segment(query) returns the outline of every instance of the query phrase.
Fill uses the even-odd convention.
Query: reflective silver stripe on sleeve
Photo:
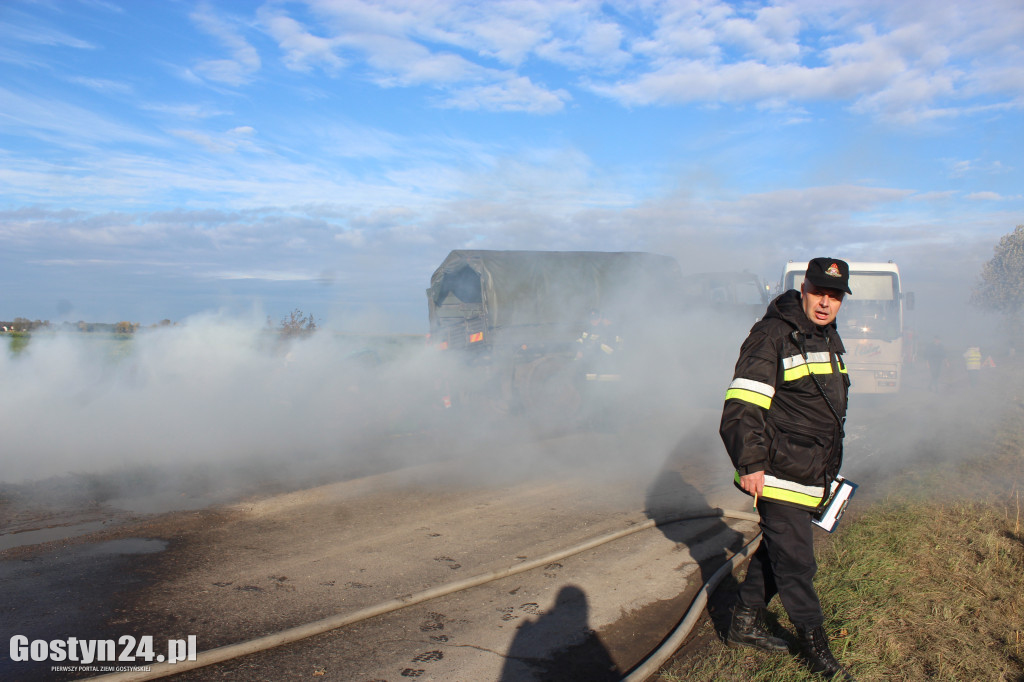
[[[761,394],[769,398],[773,397],[775,392],[775,388],[768,384],[748,379],[740,378],[735,378],[729,386],[729,389],[742,389],[747,390]]]
[[[813,497],[820,499],[824,494],[825,490],[824,486],[810,486],[804,485],[776,477],[767,473],[765,476],[765,485]]]

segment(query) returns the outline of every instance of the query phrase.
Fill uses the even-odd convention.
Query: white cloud
[[[970,160],[947,160],[947,163],[950,167],[950,176],[955,178],[962,177],[973,170],[974,162]]]
[[[285,55],[284,62],[288,68],[299,71],[309,71],[313,65],[319,65],[332,74],[346,67],[346,62],[334,52],[338,42],[333,40],[314,35],[293,18],[272,12],[265,8],[260,10],[261,19],[270,34],[278,43]]]
[[[198,61],[193,68],[196,73],[210,80],[233,86],[238,86],[248,82],[261,67],[261,59],[256,49],[247,41],[230,21],[215,15],[209,6],[202,6],[191,15],[194,22],[202,29],[215,38],[231,52],[231,59],[214,59]]]
[[[177,118],[194,119],[201,119],[231,115],[230,111],[212,105],[188,103],[182,104],[142,103],[138,107],[145,111],[151,111],[172,116]]]
[[[800,21],[792,7],[762,7],[752,19],[731,17],[721,22],[719,29],[723,42],[732,43],[748,51],[752,55],[770,62],[781,62],[799,57],[801,49],[797,39],[800,27]]]
[[[131,126],[100,115],[82,107],[57,100],[32,94],[23,94],[0,87],[0,101],[4,102],[0,113],[0,130],[20,137],[30,136],[74,148],[80,148],[96,144],[131,143],[161,147],[165,144],[161,138]]]
[[[264,19],[271,33],[287,53],[286,64],[292,68],[308,68],[311,49],[325,62],[336,68],[342,67],[338,51],[361,54],[374,82],[383,87],[430,86],[441,90],[446,94],[437,100],[445,107],[477,110],[546,113],[559,110],[569,97],[565,89],[553,90],[536,85],[530,78],[472,61],[458,51],[467,46],[476,50],[478,55],[496,57],[504,61],[517,61],[521,50],[507,48],[509,31],[520,36],[522,45],[532,44],[542,36],[522,25],[517,32],[511,18],[501,15],[494,23],[484,22],[480,15],[469,16],[470,24],[455,31],[451,20],[436,15],[436,7],[420,5],[385,7],[354,3],[318,3],[316,9],[331,14],[338,29],[331,37],[299,42],[296,36],[310,36],[295,19],[278,14]],[[423,44],[424,34],[441,41],[440,46]],[[596,49],[608,43],[599,36],[592,36]],[[469,12],[469,7],[459,7],[462,16]]]
[[[914,201],[928,202],[939,201],[947,201],[956,197],[957,193],[952,190],[946,190],[944,191],[935,191],[916,193],[911,199]]]
[[[203,78],[230,86],[239,86],[248,83],[256,69],[252,65],[229,59],[221,59],[217,60],[207,60],[196,63],[194,67],[194,72]]]
[[[5,42],[12,41],[35,44],[50,47],[69,47],[77,49],[92,50],[96,49],[96,45],[91,42],[77,38],[64,32],[50,27],[40,26],[33,26],[26,22],[16,23],[12,21],[0,23],[0,36]]]
[[[505,111],[519,111],[544,114],[560,111],[571,96],[564,90],[552,91],[534,84],[527,77],[517,77],[486,85],[458,89],[443,100],[446,107],[470,110]]]
[[[366,54],[367,64],[372,68],[376,82],[387,87],[419,85],[424,84],[441,85],[470,80],[477,81],[485,76],[487,69],[451,52],[435,52],[414,41],[399,37],[366,34],[357,36],[347,36],[340,40],[346,47],[358,49]]]
[[[501,12],[488,12],[484,10],[467,17],[463,20],[448,20],[438,32],[458,46],[476,49],[482,57],[494,59],[503,64],[517,66],[521,65],[535,48],[546,39],[548,31],[548,23],[543,17],[527,20],[522,16],[509,16]],[[491,5],[492,9],[497,9],[499,5]]]
[[[735,8],[716,4],[665,9],[652,33],[633,42],[635,56],[647,59],[647,68],[636,68],[630,77],[602,83],[591,80],[594,91],[632,106],[636,105],[781,99],[795,101],[835,100],[851,102],[859,112],[909,123],[926,118],[957,116],[957,109],[935,106],[942,101],[961,108],[959,99],[969,94],[968,89],[993,91],[997,82],[1012,96],[1024,94],[1024,79],[1021,75],[1019,51],[1009,31],[998,34],[999,43],[980,45],[970,39],[979,24],[973,17],[963,16],[949,3],[929,3],[920,16],[882,5],[871,6],[873,14],[850,21],[847,12],[862,14],[867,8],[834,3],[794,12],[791,6],[766,7],[744,17]],[[1007,7],[1002,20],[1014,25],[1024,22],[1024,8]],[[832,30],[816,42],[811,27],[826,27]],[[941,22],[951,14],[965,21]]]
[[[335,235],[334,239],[339,242],[355,248],[361,248],[367,244],[366,233],[362,230],[346,230]]]
[[[255,149],[247,138],[256,131],[250,127],[240,127],[223,134],[213,135],[209,133],[194,130],[178,129],[171,129],[170,133],[180,138],[194,143],[213,153],[219,154],[234,153],[242,148],[249,149]]]
[[[943,159],[943,163],[950,168],[949,176],[955,178],[960,178],[970,175],[1000,175],[1014,171],[1014,168],[1005,164],[998,160],[987,162],[982,162],[978,159],[969,160]]]
[[[477,3],[455,0],[433,2],[341,0],[307,0],[308,10],[321,24],[289,17],[287,4],[261,11],[265,27],[284,52],[286,67],[307,70],[318,64],[330,73],[367,67],[374,81],[384,87],[428,86],[443,90],[446,96],[433,99],[444,106],[549,113],[560,110],[570,83],[544,86],[539,98],[509,96],[509,83],[543,82],[542,72],[553,64],[568,70],[584,87],[628,106],[775,101],[846,101],[860,113],[905,123],[967,114],[958,100],[967,90],[1024,97],[1024,79],[1014,30],[989,28],[987,21],[1014,26],[1024,22],[1024,9],[994,0],[982,4],[981,12],[967,11],[951,0],[912,7],[877,2],[793,3],[750,7],[712,0],[705,2],[600,3],[593,0],[562,0]],[[226,64],[213,64],[223,80],[243,78]],[[979,42],[975,36],[983,31],[991,41]]]
[[[659,70],[646,73],[632,80],[610,85],[593,84],[593,91],[630,105],[683,104],[698,102],[737,102],[771,100],[777,103],[797,99],[817,99],[838,97],[841,92],[851,87],[860,89],[864,86],[859,82],[868,76],[854,69],[832,69],[824,67],[809,68],[794,64],[775,66],[750,61],[719,66],[703,61],[680,61]]]
[[[632,61],[633,57],[623,46],[625,36],[622,27],[610,21],[583,15],[575,26],[569,30],[547,37],[535,47],[537,57],[580,71],[618,70]]]
[[[83,77],[70,77],[69,81],[100,93],[106,94],[129,95],[134,91],[131,85],[124,82],[106,79]]]

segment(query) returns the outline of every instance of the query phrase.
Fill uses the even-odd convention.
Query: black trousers
[[[759,499],[760,527],[763,535],[761,544],[750,560],[746,577],[739,589],[739,602],[745,606],[756,608],[765,607],[777,593],[792,623],[800,628],[813,628],[823,624],[824,618],[820,603],[813,585],[813,580],[817,567],[814,555],[812,514],[808,511]]]

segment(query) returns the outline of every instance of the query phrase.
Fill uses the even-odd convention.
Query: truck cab
[[[577,413],[595,387],[586,385],[591,374],[593,382],[615,382],[615,372],[592,371],[585,358],[588,343],[598,332],[593,327],[595,318],[603,321],[601,334],[638,339],[649,311],[669,312],[681,303],[679,263],[669,256],[642,252],[453,250],[433,273],[427,294],[431,344],[447,355],[446,405],[489,406],[494,412]]]

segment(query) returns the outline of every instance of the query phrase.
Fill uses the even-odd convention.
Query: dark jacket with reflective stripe
[[[766,479],[763,498],[800,507],[815,508],[824,500],[828,482],[838,473],[842,462],[842,421],[846,414],[849,380],[841,355],[846,351],[834,324],[821,327],[809,320],[802,309],[800,292],[791,289],[771,302],[764,317],[754,325],[742,346],[732,382],[727,392],[720,428],[720,433],[738,476],[764,470]],[[838,415],[838,421],[814,381],[816,377]]]

